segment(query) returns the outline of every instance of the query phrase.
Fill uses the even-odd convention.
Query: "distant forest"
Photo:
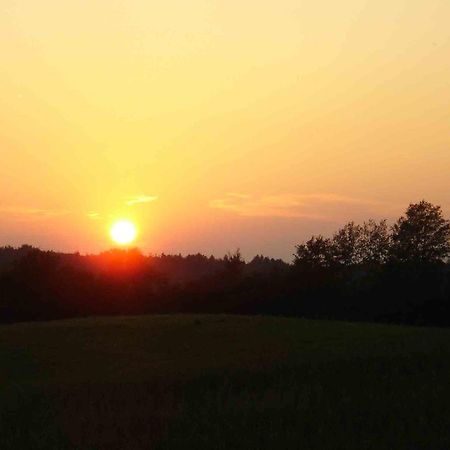
[[[27,245],[18,248],[0,247],[0,322],[5,323],[20,321],[53,319],[95,315],[139,314],[184,312],[197,313],[268,314],[314,318],[450,326],[450,222],[444,218],[441,208],[425,201],[409,205],[405,214],[391,227],[384,221],[369,221],[362,224],[348,223],[331,237],[313,236],[293,249],[293,263],[257,255],[249,262],[244,261],[239,251],[221,258],[209,257],[200,254],[187,256],[173,255],[145,256],[138,249],[112,250],[96,255],[65,254],[40,250]]]

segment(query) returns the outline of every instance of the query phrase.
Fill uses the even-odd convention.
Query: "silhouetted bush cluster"
[[[376,222],[371,220],[361,225],[350,222],[328,239],[318,235],[297,246],[293,264],[257,255],[251,262],[245,262],[238,251],[223,258],[207,257],[203,255],[172,255],[144,256],[137,250],[113,250],[97,255],[64,254],[44,251],[28,246],[17,248],[5,247],[0,249],[0,321],[41,320],[90,315],[189,312],[291,315],[316,318],[373,321],[450,326],[450,222],[444,218],[440,207],[423,201],[409,206],[405,214],[390,228],[386,221]]]

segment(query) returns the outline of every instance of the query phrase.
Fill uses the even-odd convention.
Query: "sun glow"
[[[137,234],[137,230],[135,225],[131,221],[127,220],[119,220],[113,224],[110,230],[110,236],[114,242],[120,245],[126,245],[132,243],[136,238]]]

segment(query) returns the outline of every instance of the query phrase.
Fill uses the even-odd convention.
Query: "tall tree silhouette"
[[[354,266],[361,264],[364,258],[362,244],[362,234],[363,228],[353,222],[350,222],[334,234],[332,241],[333,258],[338,265],[347,267]]]
[[[443,260],[450,255],[450,221],[444,219],[441,208],[423,200],[420,203],[412,204],[408,207],[405,216],[401,217],[393,227],[393,234],[392,238],[393,242],[391,254],[394,261],[414,263],[434,263]]]
[[[294,255],[294,262],[297,267],[308,269],[319,269],[332,267],[334,263],[334,258],[332,241],[329,239],[319,235],[320,236],[313,236],[306,242],[296,246],[296,252]]]
[[[225,274],[232,277],[237,277],[241,275],[245,266],[245,262],[239,248],[233,254],[229,252],[224,258],[225,270]]]
[[[360,241],[361,248],[360,252],[362,256],[362,262],[367,265],[371,266],[376,265],[380,266],[388,260],[391,244],[391,237],[386,219],[379,222],[377,222],[371,219],[363,224],[361,232],[361,243]]]

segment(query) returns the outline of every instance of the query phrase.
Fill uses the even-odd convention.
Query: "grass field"
[[[97,318],[0,326],[0,449],[307,449],[448,450],[450,446],[450,330],[261,317],[168,315],[164,316]]]

